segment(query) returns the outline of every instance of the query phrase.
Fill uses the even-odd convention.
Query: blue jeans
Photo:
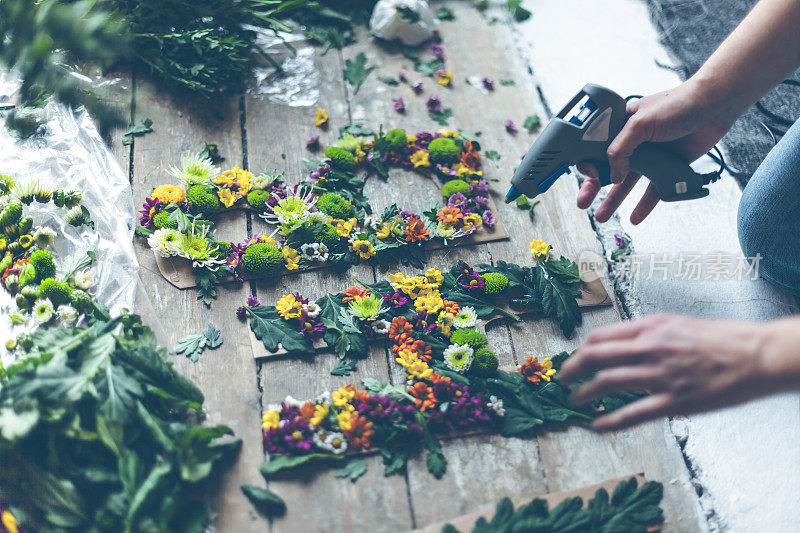
[[[738,233],[741,246],[745,256],[751,258],[761,255],[758,267],[760,276],[782,289],[795,295],[800,295],[800,120],[798,120],[767,155],[744,189],[738,210]]]

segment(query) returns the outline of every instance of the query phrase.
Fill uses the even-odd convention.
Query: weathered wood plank
[[[408,529],[412,526],[403,476],[384,477],[380,457],[367,457],[368,471],[357,483],[335,478],[330,471],[270,481],[270,488],[285,499],[290,512],[272,523],[272,531],[349,531],[360,529],[371,531]],[[328,146],[338,138],[338,128],[350,124],[348,106],[345,100],[340,55],[334,50],[326,55],[315,58],[321,79],[319,106],[327,110],[330,117],[328,128],[322,131],[314,126],[315,107],[288,107],[249,97],[246,101],[246,128],[249,167],[252,172],[276,169],[286,172],[286,182],[295,183],[305,179],[307,172],[302,158],[319,158],[305,149],[305,139],[320,133],[322,146]],[[299,399],[306,399],[350,383],[358,385],[364,376],[388,380],[385,348],[379,342],[371,347],[368,358],[358,362],[358,369],[350,376],[336,377],[329,375],[337,360],[334,354],[319,354],[311,359],[286,358],[268,361],[260,365],[263,407],[279,402],[289,395]],[[338,276],[329,269],[285,277],[273,284],[256,283],[257,296],[265,303],[274,304],[281,295],[291,292],[298,292],[311,299],[357,284],[357,278],[366,282],[374,282],[374,271],[369,265],[359,265]],[[255,217],[252,223],[254,235],[272,230],[263,221]]]
[[[196,291],[176,291],[157,271],[152,253],[144,243],[137,241],[136,250],[141,265],[140,276],[166,334],[165,344],[171,347],[183,334],[201,332],[208,322],[213,322],[221,331],[225,342],[219,350],[205,352],[195,365],[183,357],[169,356],[180,370],[201,388],[206,398],[207,424],[227,424],[244,443],[237,461],[228,468],[216,484],[211,503],[216,516],[215,525],[221,531],[253,532],[266,530],[265,520],[255,518],[250,504],[240,491],[241,484],[263,484],[258,468],[263,458],[260,439],[259,406],[256,367],[252,357],[248,340],[234,314],[235,307],[246,297],[246,289],[240,286],[219,287],[219,296],[209,310],[196,300]],[[188,99],[158,92],[139,75],[135,89],[136,101],[136,120],[152,117],[154,132],[136,139],[134,146],[133,169],[133,194],[140,203],[154,186],[171,181],[164,168],[178,163],[181,153],[201,150],[205,141],[218,143],[226,165],[241,164],[242,152],[240,125],[239,97],[217,102]],[[222,215],[216,225],[219,238],[239,239],[247,231],[243,217]]]
[[[663,420],[611,435],[600,435],[580,427],[538,437],[542,463],[547,475],[547,485],[551,491],[568,490],[632,472],[644,471],[648,479],[662,481],[665,486],[664,506],[668,529],[694,530],[699,522],[697,502],[677,443]],[[503,195],[520,157],[534,139],[523,130],[515,136],[504,131],[504,119],[512,119],[520,126],[528,114],[543,112],[536,105],[535,88],[516,58],[518,54],[503,23],[487,29],[485,23],[470,16],[452,2],[458,17],[456,21],[443,24],[442,32],[449,61],[458,79],[475,75],[514,79],[517,85],[506,87],[498,85],[493,94],[484,97],[476,91],[457,94],[455,109],[474,109],[480,111],[459,118],[466,129],[482,129],[483,147],[497,149],[503,155],[495,174],[501,180],[497,187]],[[600,258],[602,253],[586,214],[576,207],[577,184],[573,178],[563,177],[540,200],[533,224],[528,219],[527,213],[513,206],[500,205],[500,215],[506,222],[512,237],[508,243],[489,243],[492,258],[525,262],[528,255],[528,243],[533,238],[540,238],[553,245],[555,252],[577,260],[584,254]],[[573,350],[592,328],[619,321],[619,313],[610,307],[584,312],[584,321],[571,340],[565,340],[554,324],[548,321],[528,321],[511,325],[512,341],[518,364],[530,354],[541,357],[563,350]],[[470,35],[470,39],[458,38],[459,34]]]

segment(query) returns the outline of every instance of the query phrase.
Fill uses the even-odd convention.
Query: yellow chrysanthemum
[[[415,152],[409,157],[409,161],[414,165],[414,168],[425,167],[430,167],[431,163],[429,157],[429,152],[425,150],[421,149]]]
[[[391,227],[386,224],[382,224],[384,225],[381,225],[376,234],[376,236],[379,240],[383,240],[389,237],[392,233]]]
[[[453,138],[457,138],[461,135],[456,131],[447,129],[441,129],[437,132],[440,133],[442,136],[447,137]]]
[[[415,299],[424,296],[431,292],[431,290],[426,279],[421,276],[417,276],[408,279],[408,284],[401,290],[413,299]]]
[[[173,203],[179,203],[185,201],[185,192],[180,187],[170,184],[166,184],[155,188],[151,194],[151,197],[164,204]]]
[[[444,86],[448,86],[451,84],[453,76],[452,72],[448,71],[439,71],[437,75],[437,83]]]
[[[329,118],[327,113],[323,108],[318,108],[315,114],[315,126],[320,127],[326,124]]]
[[[465,216],[463,220],[465,224],[475,227],[477,229],[482,227],[483,221],[481,216],[476,213],[472,213]]]
[[[363,240],[355,240],[352,245],[352,251],[359,255],[363,259],[368,259],[375,255],[374,247],[369,241]]]
[[[341,408],[348,404],[354,398],[355,394],[355,388],[351,385],[341,387],[337,390],[332,392],[332,396],[333,404],[337,407]]]
[[[231,190],[226,188],[222,188],[217,191],[217,194],[221,202],[226,208],[230,208],[234,204],[238,198]]]
[[[281,297],[276,304],[276,308],[280,316],[286,320],[297,318],[301,317],[302,307],[302,303],[292,294],[288,294]]]
[[[425,311],[429,313],[434,313],[440,310],[445,305],[441,296],[438,290],[431,290],[426,294],[422,295],[415,299],[415,307],[418,312]]]
[[[286,269],[291,271],[296,270],[300,267],[298,264],[300,260],[299,254],[297,250],[287,246],[284,246],[281,250],[283,256]]]
[[[315,426],[319,426],[327,415],[328,415],[330,408],[327,403],[325,403],[316,406],[313,415],[309,421],[311,425]]]
[[[402,272],[398,272],[394,274],[389,274],[389,278],[390,284],[395,290],[400,290],[407,285],[407,278]]]
[[[335,219],[329,218],[329,223],[335,227],[339,236],[344,237],[349,237],[355,227],[357,223],[357,218],[352,218],[347,221],[340,219]]]
[[[0,522],[3,526],[7,533],[19,533],[19,527],[18,523],[16,519],[10,511],[4,510],[0,515]]]
[[[430,288],[437,288],[443,283],[444,279],[443,275],[438,269],[431,268],[426,271],[425,275],[425,279],[428,284]],[[476,216],[480,218],[477,214]]]
[[[276,247],[276,243],[275,239],[264,234],[259,237],[259,242],[262,243],[266,243]]]
[[[551,246],[547,243],[541,240],[533,240],[530,244],[530,250],[532,255],[533,255],[538,259],[545,258],[551,249]]]
[[[239,168],[238,166],[234,166],[234,168],[223,172],[217,175],[214,180],[214,184],[223,185],[228,188],[236,184],[238,193],[242,196],[246,196],[252,187],[252,175],[249,171]]]
[[[407,145],[412,145],[417,142],[418,138],[416,135],[410,134],[408,135],[407,136]]]
[[[354,155],[357,164],[361,163],[366,159],[367,155],[361,148],[362,147],[359,147],[355,150]]]
[[[418,379],[427,379],[432,376],[433,370],[424,361],[420,360],[416,353],[406,349],[404,349],[399,351],[396,361],[402,366],[410,377]]]
[[[344,431],[348,431],[352,429],[353,425],[353,411],[342,411],[337,415],[337,419],[340,430]]]
[[[274,429],[278,427],[280,420],[280,416],[278,412],[270,411],[264,411],[262,418],[262,429]]]

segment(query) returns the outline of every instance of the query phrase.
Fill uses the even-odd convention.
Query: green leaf
[[[336,376],[349,376],[351,372],[356,369],[356,363],[353,361],[348,361],[341,359],[334,368],[331,372],[331,375]]]
[[[181,338],[171,352],[174,354],[184,354],[192,360],[192,362],[196,362],[208,343],[208,338],[203,334],[190,334]]]
[[[279,496],[268,490],[249,485],[245,485],[240,487],[244,494],[258,511],[271,519],[283,516],[286,512],[286,504]]]
[[[444,108],[440,111],[429,111],[428,114],[431,119],[439,124],[443,126],[447,126],[449,118],[453,117],[453,112],[451,108]]]
[[[501,78],[499,81],[502,86],[513,86],[515,85],[515,81],[513,79]]]
[[[128,130],[122,135],[122,145],[129,145],[133,143],[135,137],[142,136],[153,131],[151,127],[153,125],[153,121],[149,118],[147,118],[129,126]]]
[[[277,351],[279,344],[290,353],[301,355],[313,355],[315,351],[312,341],[295,328],[296,326],[280,317],[275,307],[271,306],[258,306],[246,309],[250,316],[250,327],[258,339],[262,341],[267,350],[272,352]]]
[[[501,156],[497,151],[493,150],[488,150],[483,152],[483,156],[492,161],[495,162],[495,163],[501,159]]]
[[[60,269],[62,273],[61,279],[64,281],[68,280],[74,273],[83,268],[90,265],[96,258],[96,253],[99,242],[99,237],[91,247],[87,246],[80,249],[68,256],[62,261]]]
[[[364,474],[367,472],[367,461],[362,457],[355,457],[348,460],[344,466],[335,472],[334,476],[338,478],[346,478],[353,482],[354,482]]]
[[[527,116],[522,126],[530,133],[532,133],[541,127],[541,120],[539,116],[535,114]]]
[[[381,77],[378,79],[384,83],[390,86],[398,86],[399,82],[396,78],[392,77]]]
[[[443,7],[436,10],[434,14],[437,19],[442,20],[449,21],[455,19],[454,13],[451,8]]]
[[[223,341],[220,330],[216,329],[213,323],[209,323],[206,332],[203,334],[206,338],[206,344],[209,349],[215,349],[222,345]]]
[[[354,87],[354,94],[357,94],[361,86],[371,71],[378,67],[374,66],[366,67],[367,60],[366,55],[362,52],[357,55],[354,61],[350,59],[345,60],[345,68],[343,72],[345,80]]]
[[[532,14],[529,10],[525,9],[522,5],[522,0],[507,0],[507,6],[513,17],[517,22],[522,22],[530,18]]]
[[[433,76],[438,70],[446,68],[444,62],[439,59],[435,59],[430,61],[417,61],[414,68],[424,76]]]
[[[367,127],[361,123],[355,122],[347,126],[339,129],[340,137],[343,137],[349,134],[357,137],[362,136],[368,136],[376,134],[373,129]],[[316,166],[310,170],[313,170],[320,166],[319,162]]]
[[[269,458],[262,465],[260,470],[263,476],[267,477],[281,471],[294,468],[311,462],[322,461],[341,461],[344,457],[330,453],[312,453],[304,455],[291,456],[276,454],[271,454]]]
[[[426,458],[426,462],[428,470],[436,479],[441,479],[446,472],[447,464],[447,460],[441,451],[436,452],[429,452]]]

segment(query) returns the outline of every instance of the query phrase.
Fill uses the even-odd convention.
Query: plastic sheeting
[[[61,104],[49,103],[43,110],[44,125],[41,134],[25,140],[18,140],[0,124],[0,173],[11,175],[18,179],[37,178],[68,190],[76,189],[82,193],[82,203],[89,211],[95,227],[74,227],[66,223],[63,217],[66,209],[35,202],[25,208],[25,214],[33,217],[35,224],[55,229],[57,236],[51,249],[58,265],[67,256],[97,243],[97,260],[91,267],[97,284],[90,292],[99,301],[108,306],[112,313],[118,313],[124,308],[133,310],[135,302],[146,309],[149,303],[141,288],[138,272],[139,267],[132,242],[135,219],[134,203],[128,178],[105,144],[88,114],[83,111],[73,112]],[[13,102],[17,82],[12,76],[0,74],[0,102]],[[6,340],[24,330],[32,328],[32,324],[11,326],[6,316],[0,319],[0,339],[4,345]],[[5,290],[0,290],[0,309],[15,309],[14,300]],[[6,364],[12,356],[6,352],[1,358]]]

